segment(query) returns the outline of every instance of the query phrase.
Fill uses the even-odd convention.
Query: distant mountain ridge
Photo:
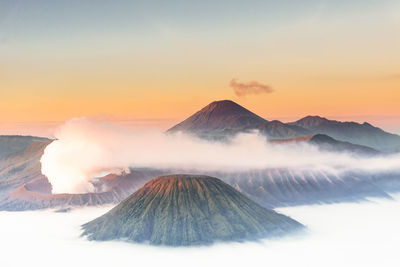
[[[300,142],[316,145],[319,149],[323,151],[334,152],[342,152],[354,154],[356,156],[370,156],[379,155],[380,153],[379,151],[369,147],[360,145],[353,144],[349,142],[339,141],[327,135],[323,134],[316,134],[314,135],[306,136],[284,139],[273,139],[269,140],[270,143],[279,144],[298,143],[302,143]]]
[[[258,203],[266,207],[278,207],[305,204],[339,202],[343,201],[362,200],[368,197],[380,197],[391,198],[386,192],[395,192],[399,187],[396,174],[380,176],[375,178],[361,173],[354,173],[338,174],[322,171],[273,168],[262,170],[252,170],[236,173],[229,170],[222,170],[218,172],[208,172],[204,170],[202,174],[218,177]],[[153,178],[162,175],[186,172],[183,170],[153,169],[131,169],[130,174],[116,175],[109,175],[92,182],[96,193],[76,194],[51,194],[51,186],[47,179],[40,171],[40,161],[44,148],[53,140],[33,141],[28,147],[8,157],[0,159],[0,210],[29,210],[49,208],[65,208],[77,206],[100,205],[108,203],[118,203],[123,199]],[[296,142],[308,142],[312,136],[296,138]],[[318,146],[331,142],[329,138],[318,140]],[[276,140],[280,142],[286,142],[291,140]]]
[[[374,149],[367,146],[357,145],[349,142],[339,141],[327,135],[321,134],[317,134],[313,136],[312,136],[308,142],[312,144],[315,144],[322,150],[337,152],[343,152],[354,153],[360,155],[378,155],[380,152]]]
[[[277,120],[269,121],[261,117],[230,100],[223,100],[219,101],[215,101],[211,103],[180,123],[167,130],[167,133],[179,132],[180,131],[196,135],[208,139],[223,139],[241,132],[248,132],[253,130],[257,130],[269,137],[276,138],[283,138],[294,137],[300,135],[304,135],[311,134],[311,132],[301,127],[294,125],[288,125]]]
[[[333,120],[329,120],[319,116],[308,116],[297,121],[288,124],[302,127],[316,134],[324,134],[341,141],[352,142],[350,143],[371,147],[378,150],[391,152],[397,150],[400,146],[400,136],[398,135],[386,132],[381,129],[366,122],[362,124],[354,122],[344,122]]]
[[[388,133],[367,123],[339,122],[316,116],[309,116],[292,123],[285,123],[278,121],[268,121],[247,110],[234,102],[225,100],[215,102],[195,114],[193,118],[170,129],[168,133],[181,131],[207,138],[219,139],[228,138],[238,133],[257,130],[273,143],[296,142],[305,142],[316,145],[320,150],[354,153],[358,155],[376,155],[378,148],[387,141],[386,152],[395,150],[396,146],[390,144],[398,141],[400,136]],[[117,203],[154,177],[183,171],[182,170],[136,169],[125,175],[104,177],[93,182],[96,192],[84,194],[51,194],[51,185],[41,171],[40,159],[45,149],[53,140],[44,138],[28,136],[0,136],[0,210],[25,210],[63,207],[68,206],[99,205],[107,203]],[[269,207],[304,204],[310,204],[318,202],[334,202],[352,199],[364,199],[369,196],[390,197],[387,193],[399,188],[396,174],[381,174],[377,177],[360,173],[345,173],[338,175],[334,173],[312,170],[306,171],[293,169],[270,168],[257,171],[251,170],[240,173],[233,173],[228,170],[201,173],[220,178],[260,204]],[[360,144],[366,140],[371,147]],[[334,136],[346,133],[341,139]],[[317,133],[329,130],[329,134]],[[343,140],[350,137],[353,142]]]
[[[264,119],[230,100],[224,100],[213,102],[191,116],[187,119],[166,131],[172,133],[181,131],[208,139],[221,139],[228,138],[238,133],[256,130],[261,134],[270,139],[284,139],[321,134],[327,135],[339,141],[349,142],[354,144],[368,147],[385,152],[400,151],[400,136],[386,132],[366,122],[362,124],[354,122],[342,122],[328,119],[318,116],[308,116],[294,122],[288,123],[284,123],[276,120],[270,121]]]

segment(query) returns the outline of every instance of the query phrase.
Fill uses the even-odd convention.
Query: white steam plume
[[[76,118],[67,121],[56,133],[56,139],[46,148],[41,160],[42,166],[42,173],[47,176],[53,188],[53,193],[80,193],[92,191],[90,180],[100,173],[105,172],[117,173],[126,170],[130,167],[143,167],[207,170],[240,171],[252,169],[277,168],[320,169],[338,172],[352,170],[359,170],[372,172],[393,171],[400,171],[400,155],[382,156],[371,158],[357,158],[345,153],[320,152],[317,147],[303,143],[297,144],[274,145],[266,142],[265,138],[255,133],[239,135],[228,143],[219,143],[202,140],[183,134],[167,135],[161,132],[138,130],[129,130],[108,124],[100,123],[87,118]]]

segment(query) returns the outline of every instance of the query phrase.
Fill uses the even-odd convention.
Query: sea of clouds
[[[120,242],[93,242],[81,237],[81,225],[108,211],[112,206],[102,207],[79,208],[66,213],[61,213],[52,211],[0,212],[0,234],[1,238],[0,247],[2,254],[0,260],[1,266],[11,267],[16,266],[97,266],[175,266],[265,266],[332,267],[377,267],[400,266],[400,257],[398,251],[400,240],[400,200],[396,196],[394,201],[375,199],[369,202],[291,207],[276,210],[290,216],[307,226],[308,230],[299,235],[287,237],[283,239],[253,242],[218,244],[208,247],[176,248],[157,247]]]

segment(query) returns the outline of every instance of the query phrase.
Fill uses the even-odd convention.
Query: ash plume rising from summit
[[[91,192],[93,189],[90,182],[101,173],[120,173],[132,168],[144,167],[201,171],[205,170],[230,172],[270,168],[295,168],[301,170],[308,170],[312,169],[333,171],[338,173],[353,170],[358,170],[369,172],[400,171],[400,154],[362,158],[358,158],[346,153],[325,152],[310,144],[299,144],[293,143],[276,145],[267,142],[265,136],[261,136],[257,132],[238,134],[228,142],[212,142],[196,138],[182,133],[168,134],[151,130],[131,130],[113,125],[98,122],[88,118],[75,118],[69,120],[59,128],[55,135],[56,139],[51,144],[47,146],[41,159],[42,172],[48,179],[52,185],[53,193],[76,193]]]
[[[247,95],[254,94],[272,93],[274,90],[270,86],[256,81],[244,82],[238,82],[237,79],[232,79],[229,84],[231,88],[233,88],[235,94],[240,97],[243,97]]]

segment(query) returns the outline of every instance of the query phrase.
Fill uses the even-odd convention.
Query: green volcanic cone
[[[118,239],[136,242],[143,242],[158,245],[183,246],[209,244],[215,241],[231,241],[252,240],[260,238],[283,235],[303,227],[301,224],[288,217],[267,209],[257,204],[227,184],[216,178],[205,176],[179,175],[157,177],[149,182],[106,214],[84,225],[83,235],[87,235],[89,240],[111,240]]]

